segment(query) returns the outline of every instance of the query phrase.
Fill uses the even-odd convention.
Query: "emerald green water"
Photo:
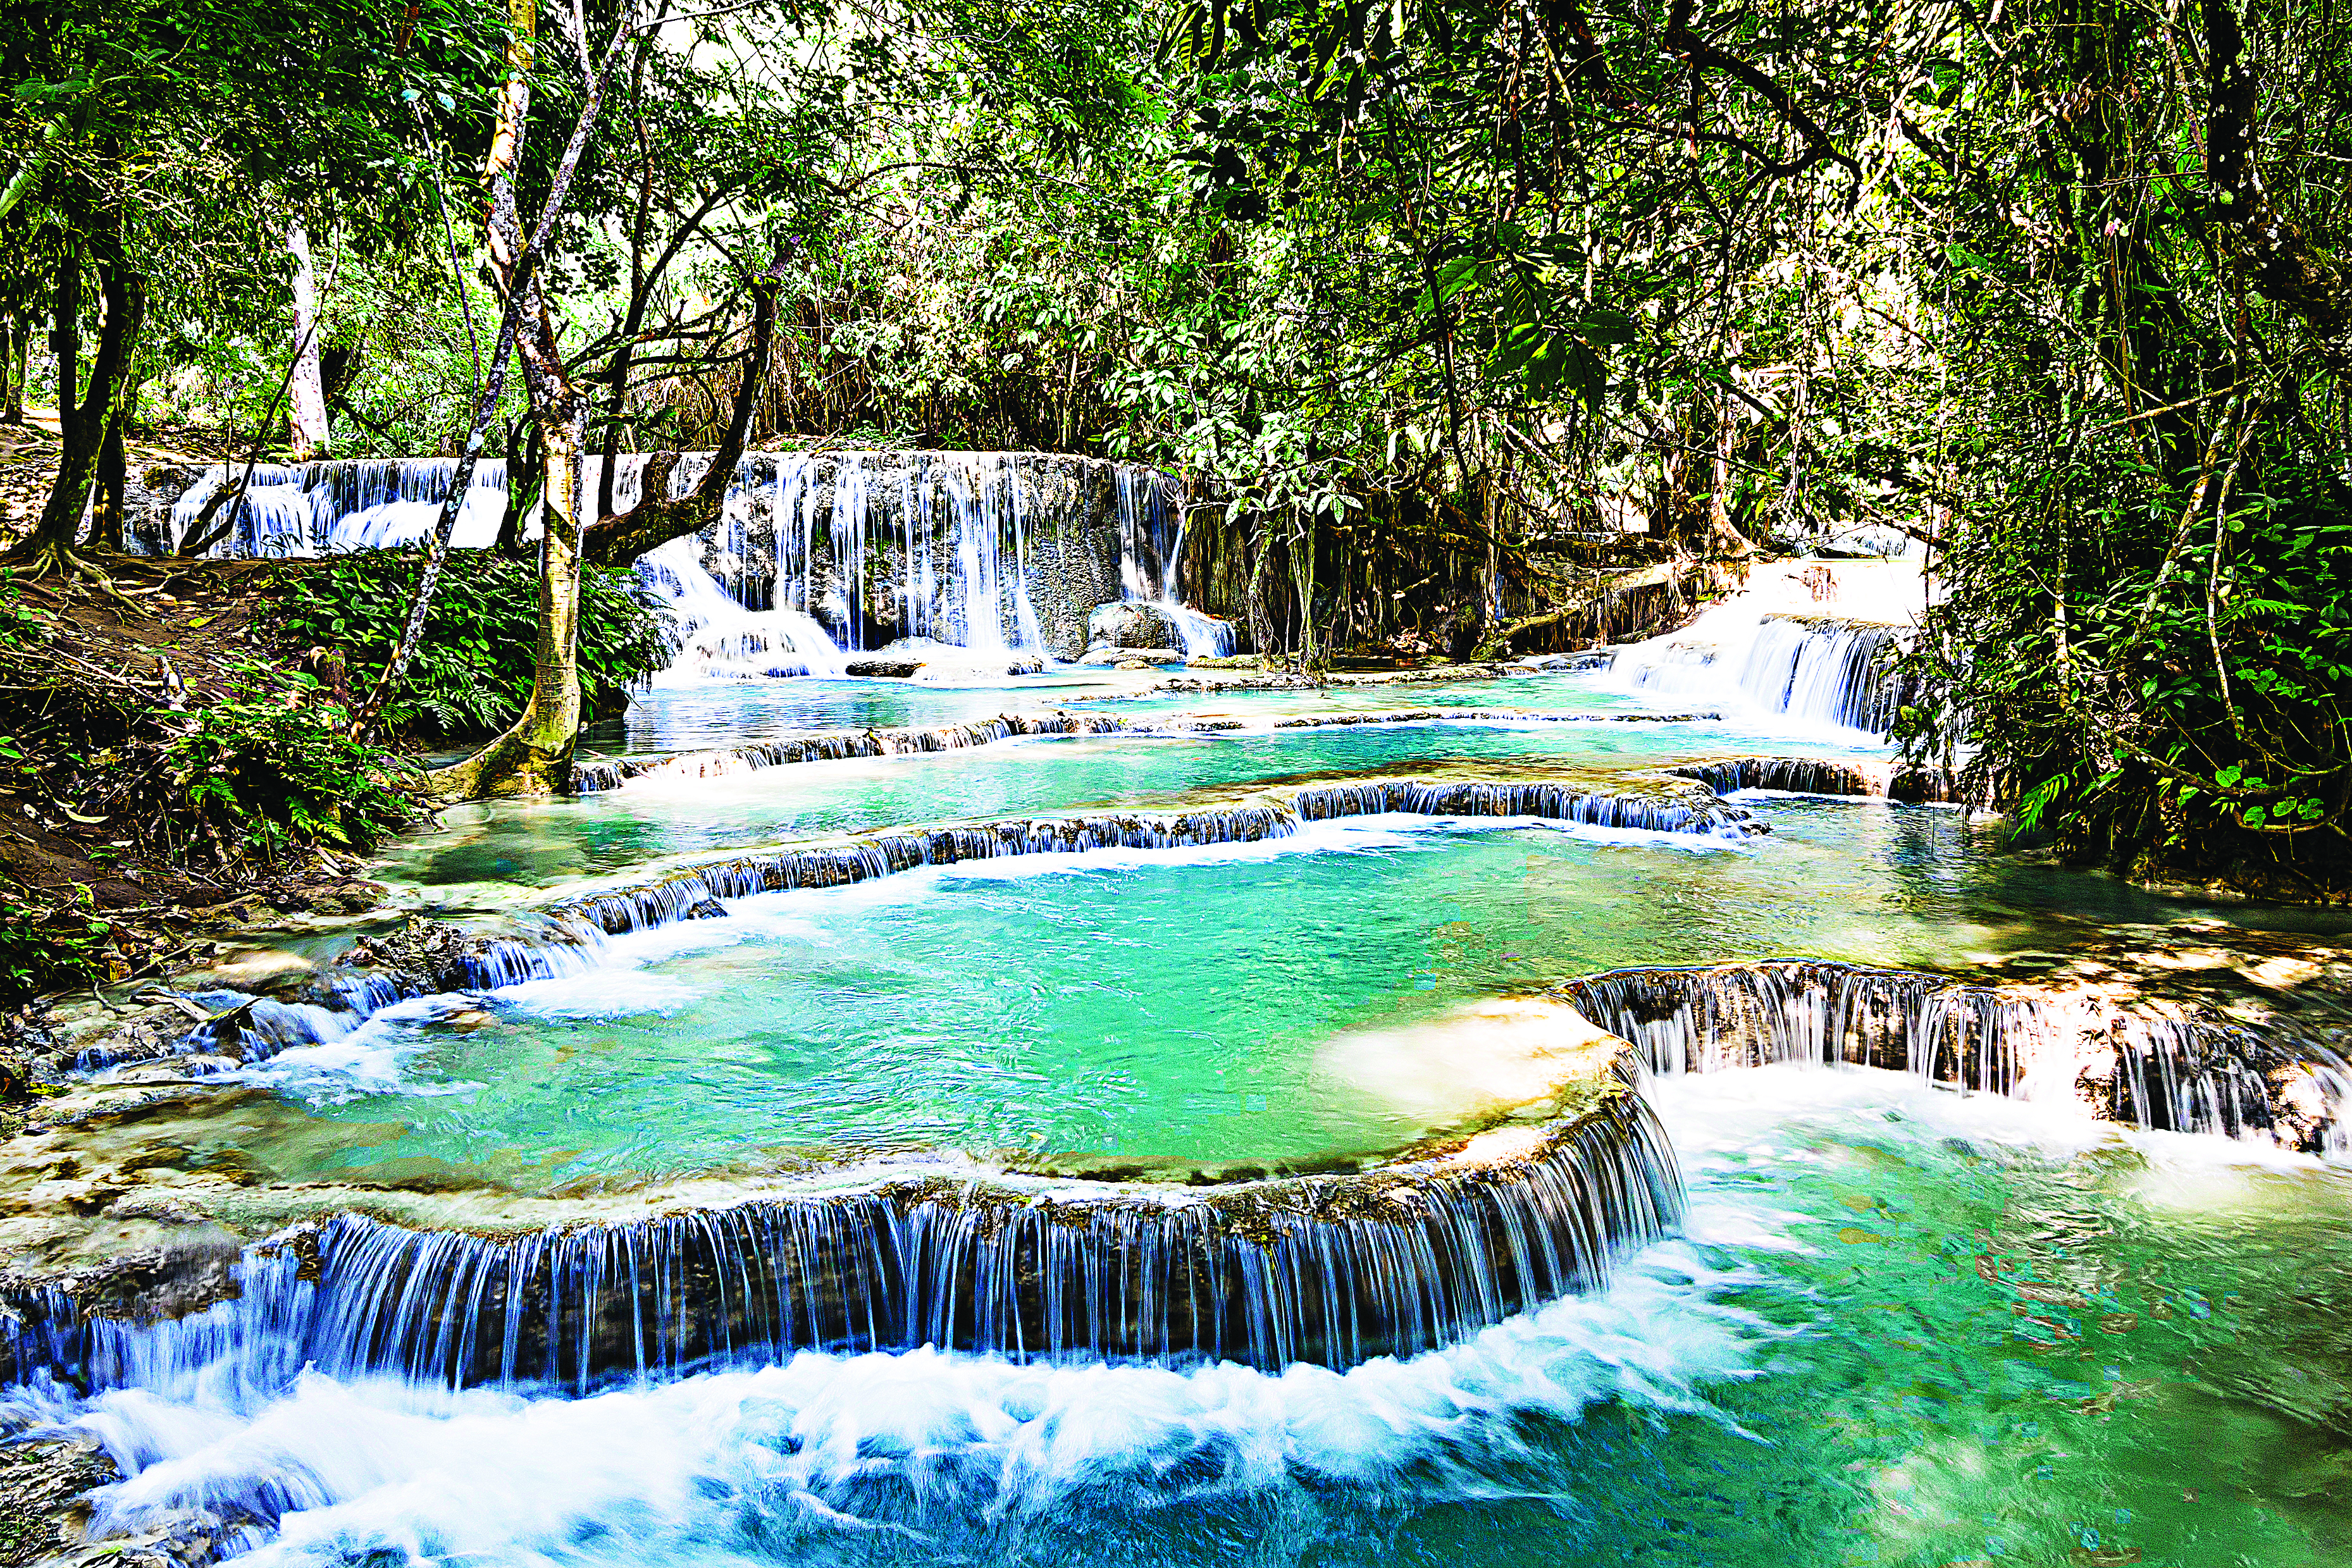
[[[355,1040],[288,1053],[257,1072],[353,1129],[294,1167],[496,1172],[525,1186],[615,1171],[660,1176],[767,1163],[788,1151],[929,1147],[1207,1160],[1292,1159],[1391,1147],[1490,1103],[1475,1090],[1479,1031],[1436,1031],[1358,1071],[1340,1036],[1437,1026],[1462,1004],[1621,965],[1811,954],[1891,965],[1942,967],[2033,940],[2053,903],[2146,917],[2153,903],[2111,882],[2019,873],[1990,856],[1997,829],[1954,812],[1785,800],[1762,806],[1776,831],[1749,849],[1681,846],[1656,835],[1619,842],[1546,828],[1443,830],[1412,819],[1316,826],[1298,841],[1260,846],[1018,860],[738,901],[731,915],[618,937],[593,971],[510,988],[457,1022],[379,1020]]]
[[[2029,1104],[1931,1091],[1888,1073],[1772,1069],[1653,1085],[1692,1195],[1689,1232],[1628,1260],[1610,1291],[1529,1312],[1447,1351],[1349,1370],[1023,1364],[924,1351],[708,1372],[583,1398],[314,1377],[255,1395],[226,1378],[58,1401],[52,1411],[138,1456],[107,1507],[244,1506],[270,1521],[258,1561],[322,1564],[1015,1565],[1782,1568],[2329,1568],[2352,1557],[2352,1176],[2310,1160],[2104,1127]],[[617,940],[598,968],[479,998],[425,1003],[252,1071],[264,1082],[205,1135],[262,1174],[553,1187],[772,1166],[798,1153],[935,1148],[1276,1161],[1388,1145],[1504,1097],[1529,1066],[1494,1001],[1610,966],[1800,954],[1939,968],[2108,925],[2212,914],[2004,855],[2002,824],[1949,810],[1770,799],[1754,805],[1775,831],[1745,848],[1382,821],[1321,827],[1290,845],[996,862],[738,902],[728,916]],[[422,894],[462,905],[679,854],[921,821],[1162,801],[1319,774],[1445,768],[1621,770],[1729,752],[1831,753],[1719,726],[1438,727],[1185,739],[1097,738],[790,768],[479,814],[401,849],[388,864]],[[1566,676],[1492,695],[1446,687],[1347,696],[1384,706],[1610,706]],[[793,725],[840,695],[765,693]],[[1217,709],[1268,716],[1297,697],[1216,697]],[[674,734],[718,722],[676,708]]]
[[[1559,675],[1517,675],[1485,681],[1341,685],[1318,690],[1153,694],[1150,688],[1173,678],[1213,680],[1214,673],[1166,669],[1147,674],[1062,668],[1055,673],[990,685],[958,685],[921,681],[806,678],[778,680],[670,680],[635,693],[625,715],[592,727],[583,740],[590,751],[625,754],[721,747],[816,730],[927,727],[1070,705],[1076,709],[1142,718],[1207,710],[1272,717],[1308,713],[1454,707],[1531,706],[1559,711],[1638,710],[1639,705],[1597,689],[1588,678]]]
[[[1753,749],[1742,733],[1718,725],[1563,724],[1506,727],[1452,723],[1181,737],[1114,736],[1024,738],[966,750],[798,764],[705,779],[649,779],[577,798],[457,809],[444,814],[445,827],[395,847],[375,872],[388,880],[442,889],[454,903],[634,867],[653,859],[916,823],[1180,802],[1203,790],[1246,790],[1318,777],[1492,764],[1569,771],[1622,772]],[[1817,746],[1797,749],[1800,755],[1861,755]]]
[[[313,1377],[251,1408],[201,1390],[101,1396],[81,1418],[179,1451],[141,1479],[141,1500],[296,1495],[267,1561],[320,1564],[524,1562],[704,1568],[820,1563],[877,1568],[963,1563],[1221,1568],[1223,1564],[1781,1568],[1785,1565],[2328,1568],[2352,1554],[2352,1354],[2341,1310],[2352,1267],[2344,1176],[2301,1162],[2235,1166],[2182,1139],[2123,1137],[2004,1101],[1943,1094],[1882,1072],[1770,1069],[1660,1085],[1656,1098],[1693,1188],[1689,1235],[1631,1260],[1611,1291],[1529,1312],[1450,1350],[1349,1371],[1023,1365],[940,1354],[816,1355],[573,1399]]]

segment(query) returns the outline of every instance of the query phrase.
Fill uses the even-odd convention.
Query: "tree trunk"
[[[555,419],[541,422],[546,481],[532,692],[522,714],[508,730],[463,762],[428,774],[428,787],[436,799],[449,801],[478,800],[495,795],[540,795],[570,792],[572,758],[583,710],[577,660],[581,563],[581,464],[583,427],[575,398]]]
[[[567,793],[582,706],[577,671],[577,621],[582,573],[581,461],[584,436],[582,401],[562,360],[540,273],[528,266],[515,191],[515,172],[527,123],[536,17],[535,0],[509,0],[509,69],[485,171],[490,194],[486,224],[491,265],[520,329],[515,340],[542,450],[543,491],[537,636],[531,694],[514,725],[467,759],[427,775],[427,788],[436,799],[456,801],[500,795]],[[602,77],[591,76],[586,103],[541,225],[541,244],[561,193],[587,142],[600,106]]]
[[[1741,559],[1753,553],[1753,547],[1731,519],[1727,505],[1732,489],[1731,455],[1737,429],[1728,393],[1719,391],[1715,395],[1715,427],[1712,455],[1712,484],[1707,510],[1709,555]]]
[[[134,390],[128,386],[107,421],[105,434],[97,457],[90,509],[91,518],[89,544],[93,549],[121,553],[124,549],[127,469],[123,432],[129,418]]]
[[[19,425],[25,423],[25,374],[31,328],[30,318],[12,316],[0,324],[0,424]]]
[[[105,313],[86,384],[80,382],[79,339],[83,278],[80,259],[68,254],[58,272],[55,343],[58,361],[59,463],[47,500],[33,531],[14,554],[43,566],[70,557],[78,540],[116,404],[122,391],[144,303],[143,279],[128,270],[120,251],[119,236],[102,230],[92,236],[90,259],[100,277]]]
[[[291,379],[290,425],[292,456],[298,462],[327,455],[331,443],[331,430],[321,364],[315,280],[307,233],[299,221],[289,226],[287,244],[295,264],[292,283],[295,326],[295,364]]]

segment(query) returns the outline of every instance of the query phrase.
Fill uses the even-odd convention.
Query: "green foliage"
[[[1928,340],[1951,384],[1936,406],[1952,476],[1941,573],[1951,586],[1915,663],[1926,699],[1909,728],[1915,750],[1943,747],[1949,729],[2016,802],[2018,820],[2083,855],[2137,874],[2214,876],[2302,897],[2352,883],[2352,383],[2335,341],[2352,322],[2352,281],[2339,258],[2352,239],[2352,130],[2338,117],[2303,119],[2302,105],[2345,101],[2352,78],[2345,19],[2257,3],[2153,16],[2116,5],[2032,5],[1958,30],[1946,70],[1905,103],[1907,178],[1921,214],[1907,242],[1938,329]],[[2055,98],[2097,109],[2052,117],[2038,110]]]
[[[413,815],[412,778],[386,754],[349,737],[349,714],[339,706],[317,699],[316,683],[302,674],[288,677],[250,664],[233,699],[206,706],[192,728],[165,741],[161,757],[172,788],[193,815],[235,841],[245,853],[268,862],[295,846],[321,843],[365,852],[401,826]]]
[[[30,898],[0,898],[0,998],[14,998],[69,985],[85,986],[109,977],[106,950],[114,926],[80,907],[54,907]]]
[[[459,550],[451,554],[415,658],[385,717],[392,726],[446,735],[479,735],[500,730],[520,714],[531,688],[538,602],[536,564],[482,550]],[[341,654],[354,695],[371,690],[407,619],[422,562],[416,551],[372,551],[279,568],[278,622],[288,636]],[[589,569],[583,574],[580,609],[579,667],[590,696],[624,688],[666,664],[671,652],[667,618],[632,570]]]

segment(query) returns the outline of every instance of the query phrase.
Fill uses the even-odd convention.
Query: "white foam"
[[[474,998],[458,994],[438,994],[404,999],[352,1023],[345,1033],[312,1044],[289,1047],[224,1077],[268,1087],[318,1104],[341,1103],[368,1093],[396,1092],[432,1094],[457,1092],[474,1086],[461,1083],[416,1083],[404,1076],[408,1061],[430,1045],[431,1038],[417,1028],[478,1006]],[[349,1015],[325,1014],[324,1018],[340,1020]]]
[[[491,995],[524,1015],[545,1019],[564,1019],[676,1014],[708,993],[708,988],[671,976],[649,974],[635,968],[606,966],[554,977],[528,981],[498,988]],[[649,961],[649,956],[636,955],[641,961]]]
[[[1077,1500],[1138,1511],[1207,1497],[1299,1498],[1333,1486],[1436,1500],[1526,1494],[1528,1417],[1573,1420],[1601,1401],[1713,1418],[1708,1385],[1751,1375],[1775,1330],[1713,1299],[1748,1277],[1689,1244],[1652,1248],[1602,1296],[1561,1301],[1413,1362],[1378,1361],[1343,1374],[1301,1364],[1274,1375],[1227,1364],[1188,1368],[1029,1364],[933,1351],[849,1356],[804,1354],[783,1364],[572,1399],[304,1375],[278,1397],[168,1399],[133,1389],[47,1413],[100,1440],[133,1478],[100,1494],[97,1531],[131,1530],[192,1506],[236,1506],[283,1522],[254,1563],[344,1562],[383,1548],[443,1562],[667,1561],[753,1525],[823,1538],[880,1530],[966,1531],[1046,1519]]]

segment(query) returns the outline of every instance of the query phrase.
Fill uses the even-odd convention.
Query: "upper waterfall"
[[[1902,685],[1895,666],[1911,636],[1910,623],[1926,601],[1921,575],[1910,563],[1786,563],[1760,570],[1747,589],[1700,614],[1683,629],[1615,651],[1605,679],[1621,689],[1685,703],[1723,707],[1765,720],[1770,728],[1821,734],[1824,738],[1879,740],[1890,735],[1901,706]]]
[[[1087,649],[1097,607],[1132,601],[1187,653],[1230,653],[1233,629],[1181,602],[1182,490],[1175,477],[1144,465],[1058,454],[935,451],[747,452],[719,521],[692,544],[667,546],[645,565],[647,582],[672,602],[685,626],[685,660],[706,673],[750,674],[838,669],[842,655],[906,640],[1075,660]],[[393,459],[257,466],[227,517],[197,527],[211,498],[245,476],[240,465],[210,469],[179,499],[157,550],[201,544],[218,556],[310,556],[415,542],[431,529],[457,470],[454,459]],[[452,539],[459,549],[495,543],[508,504],[505,464],[478,465]],[[613,485],[615,506],[634,505],[645,455],[619,458]],[[672,474],[672,494],[684,494],[709,461],[690,455]],[[602,475],[591,458],[583,486],[593,495]],[[536,509],[520,519],[524,538],[537,535]]]

